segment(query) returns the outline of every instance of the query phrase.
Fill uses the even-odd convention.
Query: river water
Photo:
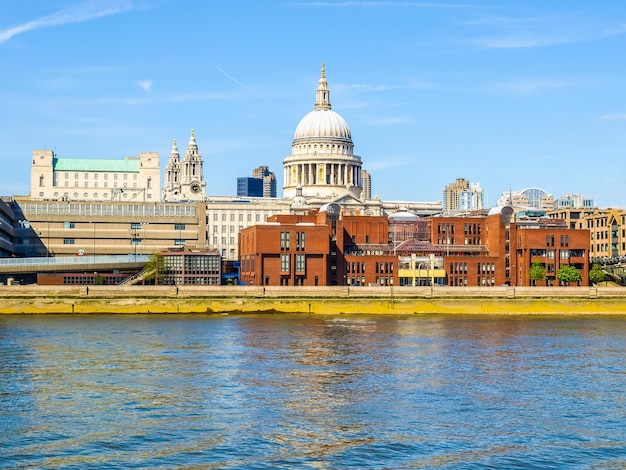
[[[626,316],[604,317],[573,316],[325,316],[267,315],[0,316],[0,468],[293,469],[486,469],[626,469]]]

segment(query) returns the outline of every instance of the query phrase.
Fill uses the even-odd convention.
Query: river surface
[[[0,468],[293,469],[626,469],[626,316],[605,317],[573,316],[324,316],[266,315],[96,315],[0,316]]]

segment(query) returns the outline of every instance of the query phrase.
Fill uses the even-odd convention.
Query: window
[[[182,223],[176,223],[174,228],[176,229],[174,230],[185,230],[186,226],[186,224]]]
[[[300,273],[304,273],[305,271],[305,255],[303,254],[297,254],[296,257],[296,272]]]
[[[63,241],[64,245],[74,245],[75,243],[75,239],[69,238],[65,238]]]
[[[141,245],[142,243],[142,239],[140,238],[134,237],[132,238],[131,239],[131,245]]]
[[[75,227],[75,223],[73,222],[64,222],[64,229],[74,229]]]
[[[289,267],[290,255],[288,254],[281,254],[281,272],[285,273],[289,273]]]
[[[302,232],[301,235],[301,250],[304,250],[305,248],[305,232]]]

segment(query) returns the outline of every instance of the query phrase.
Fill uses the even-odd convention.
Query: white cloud
[[[506,92],[518,94],[528,94],[538,92],[543,90],[558,89],[564,88],[568,85],[564,81],[560,80],[538,79],[527,78],[506,82],[494,84],[490,88],[491,91]]]
[[[626,120],[626,113],[616,113],[618,114],[614,114],[604,115],[599,118],[599,119],[604,121],[609,120]]]
[[[333,89],[340,91],[347,90],[361,92],[379,92],[399,90],[428,89],[438,88],[436,84],[431,82],[423,81],[416,79],[412,79],[409,83],[393,85],[381,84],[366,84],[362,83],[344,84],[339,84],[333,85]]]
[[[152,80],[142,80],[135,83],[147,93],[150,93],[152,89]]]
[[[477,8],[473,5],[467,4],[455,4],[424,2],[414,2],[406,1],[402,2],[394,1],[347,1],[339,2],[317,1],[315,2],[291,3],[288,6],[321,7],[395,7],[430,8]]]
[[[47,16],[42,17],[29,22],[0,31],[0,45],[19,34],[38,29],[72,23],[78,23],[124,12],[132,9],[134,5],[129,1],[124,0],[118,1],[109,1],[103,2],[91,0],[79,4],[59,11]]]
[[[529,48],[540,47],[579,42],[579,40],[568,38],[558,38],[527,35],[512,35],[512,36],[493,38],[485,38],[475,39],[471,41],[474,45],[485,48],[496,49]]]

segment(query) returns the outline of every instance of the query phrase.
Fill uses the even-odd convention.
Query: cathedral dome
[[[331,110],[314,110],[307,114],[299,123],[295,131],[294,140],[300,139],[319,138],[334,138],[347,139],[351,140],[351,134],[347,123],[339,114]]]
[[[350,193],[352,197],[359,198],[362,190],[361,158],[353,153],[354,146],[349,126],[342,117],[331,109],[330,92],[325,74],[324,64],[322,64],[321,76],[318,82],[314,109],[301,119],[295,131],[291,155],[286,156],[284,160],[285,179],[283,189],[284,198],[294,198],[300,191],[305,197],[316,198],[336,198],[341,194]]]

